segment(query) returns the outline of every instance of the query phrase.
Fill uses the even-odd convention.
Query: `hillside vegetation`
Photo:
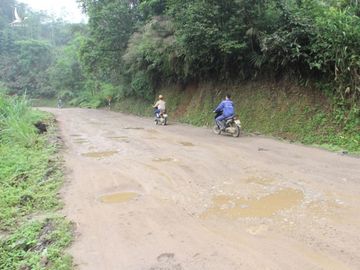
[[[171,119],[199,126],[212,126],[214,120],[212,111],[218,104],[223,96],[227,93],[232,94],[236,110],[241,120],[243,129],[247,133],[256,133],[267,134],[293,142],[298,141],[306,144],[317,145],[336,151],[343,150],[360,153],[359,143],[360,139],[358,110],[342,111],[335,105],[330,105],[326,97],[319,95],[316,89],[303,88],[288,82],[272,83],[262,81],[260,82],[249,82],[239,85],[211,84],[189,85],[185,89],[174,85],[165,86],[160,89],[161,93],[166,96]],[[144,116],[152,115],[152,102],[136,98],[128,98],[115,104],[115,109],[126,113],[128,112]]]

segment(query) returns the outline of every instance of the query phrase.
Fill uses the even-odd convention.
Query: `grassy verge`
[[[0,233],[0,270],[21,269],[72,269],[72,263],[70,257],[64,255],[64,249],[71,243],[71,225],[62,218],[56,215],[56,211],[61,207],[57,194],[63,179],[61,168],[60,158],[57,153],[59,145],[56,139],[54,121],[50,116],[31,109],[26,100],[22,99],[8,99],[0,96]]]
[[[354,153],[360,153],[360,106],[354,106],[351,110],[343,111],[322,95],[318,89],[313,90],[301,88],[291,83],[281,82],[282,83],[250,82],[240,85],[216,85],[210,84],[190,85],[184,90],[171,85],[158,90],[165,96],[170,117],[184,123],[200,126],[209,126],[213,124],[213,110],[225,95],[227,93],[232,94],[236,109],[242,122],[243,129],[248,132],[257,132],[292,141],[297,141],[305,144],[319,146],[331,150],[344,150]],[[121,111],[142,115],[152,116],[151,103],[134,99],[126,99],[118,103],[115,108]]]
[[[46,98],[42,98],[40,99],[32,99],[31,101],[31,105],[34,107],[57,107],[58,103],[57,99],[53,98],[52,99]]]

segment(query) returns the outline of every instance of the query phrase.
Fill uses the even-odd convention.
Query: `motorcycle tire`
[[[239,137],[240,135],[240,127],[237,125],[235,125],[234,129],[235,127],[235,132],[231,135],[234,137]]]
[[[219,127],[217,126],[219,125],[214,125],[213,130],[214,133],[218,135],[222,134],[221,133],[221,131]]]

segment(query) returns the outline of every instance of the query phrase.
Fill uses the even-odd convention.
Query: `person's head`
[[[229,94],[226,95],[226,100],[230,100],[231,99],[231,95]]]
[[[163,100],[164,97],[161,95],[160,95],[157,97],[161,100]]]

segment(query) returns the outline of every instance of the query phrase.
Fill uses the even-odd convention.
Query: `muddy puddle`
[[[97,126],[104,125],[104,123],[99,122],[89,121],[88,123],[91,125],[96,125]]]
[[[147,129],[146,131],[149,133],[154,134],[158,134],[159,132],[157,130],[153,129]]]
[[[304,196],[303,192],[295,189],[287,188],[273,193],[260,198],[245,198],[233,196],[222,195],[214,197],[212,203],[214,204],[200,216],[205,219],[211,217],[222,217],[232,219],[251,217],[257,218],[255,217],[263,218],[270,217],[280,211],[290,209],[300,204],[304,200]]]
[[[115,139],[128,139],[128,137],[126,136],[110,136],[106,138]]]
[[[82,153],[82,156],[96,158],[102,158],[109,157],[118,153],[118,151],[105,151],[103,152],[92,152]]]
[[[78,138],[80,139],[76,139],[75,138],[74,143],[79,144],[83,144],[88,143],[88,141],[84,139],[82,139]]]
[[[178,160],[174,158],[154,158],[153,161],[156,162],[177,162]]]
[[[144,128],[140,127],[126,127],[123,129],[130,130],[144,130]]]
[[[194,146],[194,144],[190,142],[178,142],[182,145],[185,146],[190,147]]]
[[[103,203],[121,203],[129,201],[139,196],[139,194],[134,192],[123,192],[119,193],[116,193],[104,195],[98,198]]]
[[[121,142],[130,143],[130,141],[127,136],[109,136],[111,137],[107,137],[107,138]]]

